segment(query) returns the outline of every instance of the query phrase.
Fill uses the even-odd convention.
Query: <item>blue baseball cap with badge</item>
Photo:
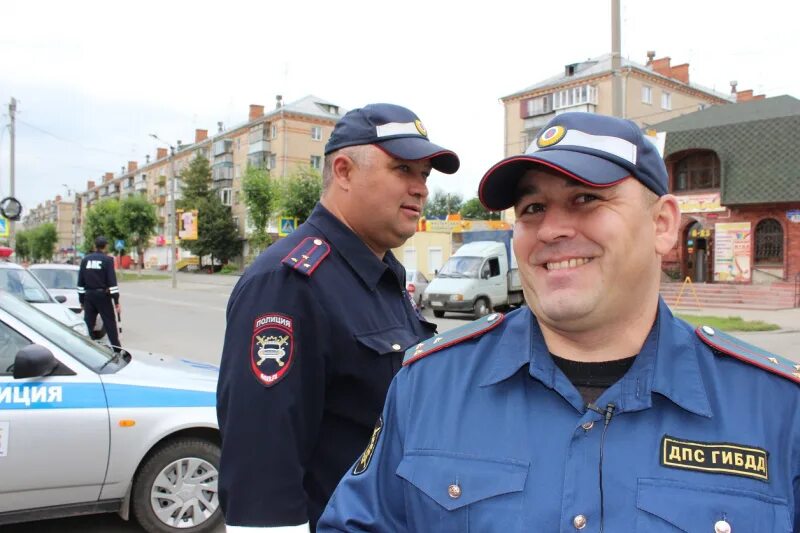
[[[483,205],[488,209],[496,211],[511,207],[515,204],[517,181],[529,170],[536,167],[550,168],[580,182],[591,186],[602,187],[612,186],[629,177],[635,178],[660,197],[668,192],[668,180],[666,166],[654,143],[647,139],[638,126],[631,121],[592,113],[570,112],[557,115],[542,130],[524,154],[506,158],[489,169],[480,182],[479,197]]]
[[[430,160],[434,169],[447,174],[455,173],[460,165],[459,157],[453,152],[429,142],[427,131],[418,117],[410,110],[397,105],[382,103],[376,103],[349,111],[336,124],[333,132],[325,147],[325,156],[344,147],[370,144],[375,145],[393,157],[411,161]]]

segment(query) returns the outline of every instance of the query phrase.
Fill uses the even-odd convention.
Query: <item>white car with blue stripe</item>
[[[215,411],[215,394],[218,366],[143,352],[124,352],[116,355],[16,298],[0,290],[0,524],[103,512],[116,512],[126,519],[132,515],[148,532],[213,531],[222,521],[217,491],[220,440]]]

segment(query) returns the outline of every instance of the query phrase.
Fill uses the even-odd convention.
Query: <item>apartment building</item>
[[[209,136],[208,130],[196,129],[193,144],[176,143],[173,158],[166,147],[158,148],[153,161],[148,154],[142,167],[135,161],[130,161],[117,174],[106,172],[99,182],[87,180],[86,190],[78,194],[76,202],[76,220],[78,235],[82,237],[82,226],[86,211],[98,201],[108,198],[122,199],[135,194],[143,194],[156,206],[159,222],[153,250],[147,252],[150,264],[162,264],[166,261],[165,248],[168,237],[170,178],[175,175],[176,198],[180,199],[181,184],[180,175],[195,156],[201,155],[209,160],[212,173],[212,186],[219,194],[223,204],[230,206],[242,238],[246,239],[249,234],[246,206],[241,195],[242,177],[248,165],[269,170],[271,177],[276,178],[288,176],[300,166],[308,166],[321,171],[324,157],[324,147],[338,119],[346,112],[337,105],[311,95],[285,105],[281,96],[277,96],[274,109],[266,113],[263,105],[250,105],[246,122],[226,129],[220,121],[216,134]]]
[[[64,199],[61,195],[56,195],[53,200],[47,200],[44,204],[40,204],[29,210],[27,215],[23,219],[23,229],[29,230],[46,223],[51,223],[55,226],[58,238],[56,245],[56,258],[63,258],[72,253],[75,243],[73,223],[73,217],[75,205],[71,198]]]
[[[579,111],[606,114],[612,114],[612,82],[611,53],[585,61],[566,65],[563,72],[526,88],[501,98],[505,115],[505,156],[523,153],[542,127],[557,114],[569,111]],[[648,52],[646,65],[623,58],[620,72],[622,96],[622,116],[644,127],[713,105],[730,103],[753,98],[752,91],[737,92],[734,85],[732,94],[721,93],[690,81],[688,63],[672,65],[670,57],[655,58],[655,52]]]

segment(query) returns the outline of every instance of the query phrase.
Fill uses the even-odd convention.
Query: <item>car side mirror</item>
[[[70,375],[74,373],[59,362],[48,348],[35,344],[30,344],[20,349],[16,354],[13,369],[13,378],[18,379],[34,377],[41,377],[55,374],[60,375]]]
[[[54,297],[57,302],[61,303],[65,303],[67,300],[66,296],[62,295],[58,295]]]

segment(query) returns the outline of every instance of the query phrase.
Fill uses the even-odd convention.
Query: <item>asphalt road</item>
[[[122,325],[122,342],[125,347],[169,354],[215,364],[219,363],[225,327],[225,310],[229,294],[238,278],[234,276],[191,274],[178,274],[178,288],[173,289],[169,280],[156,280],[130,281],[121,283]],[[762,319],[780,324],[784,329],[774,332],[737,334],[744,339],[774,352],[800,361],[796,348],[800,343],[800,309],[776,312],[729,311],[713,309],[699,312],[722,316],[739,315],[747,319]],[[41,521],[2,527],[4,533],[107,533],[142,532],[135,522],[125,522],[115,514]],[[436,319],[426,310],[425,315],[443,331],[462,325],[471,320],[470,316],[449,314],[444,319]],[[222,526],[216,533],[224,533]]]

